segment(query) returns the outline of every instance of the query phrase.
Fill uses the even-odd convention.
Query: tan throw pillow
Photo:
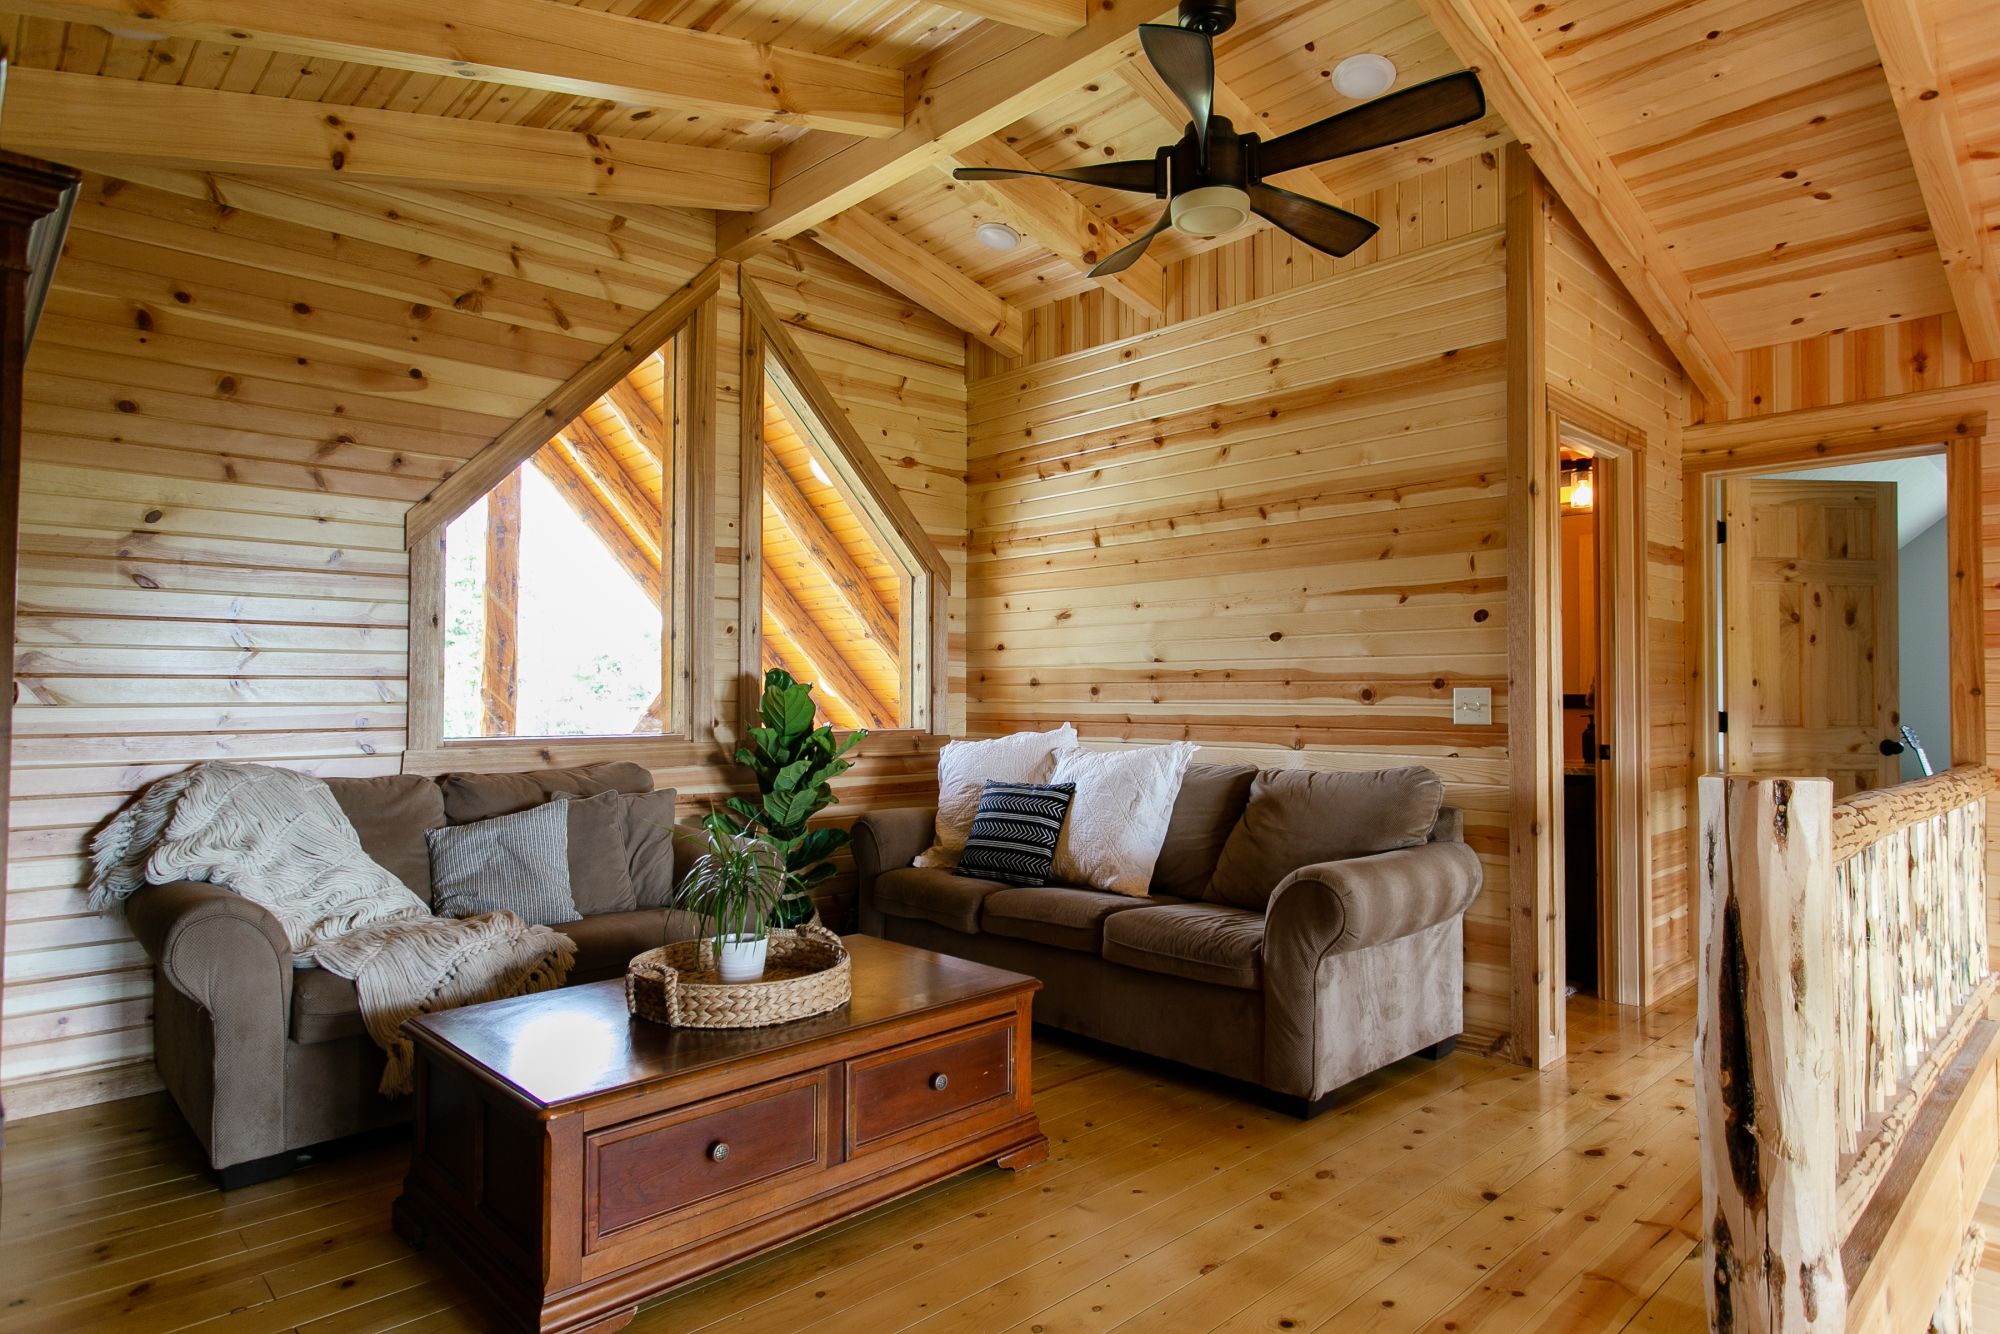
[[[627,793],[605,792],[582,799],[559,792],[554,800],[566,809],[568,824],[568,861],[571,893],[578,913],[589,916],[631,911],[640,905],[629,871]]]
[[[626,819],[626,846],[629,874],[638,905],[643,908],[671,908],[675,886],[676,854],[674,828],[677,793],[672,788],[648,793],[622,795]]]
[[[1372,772],[1264,770],[1253,781],[1245,813],[1224,847],[1206,897],[1208,901],[1262,910],[1283,878],[1302,867],[1421,845],[1429,839],[1443,801],[1444,783],[1434,772],[1419,765]]]
[[[915,866],[951,868],[965,845],[986,782],[1041,784],[1048,782],[1057,754],[1075,749],[1079,742],[1074,728],[1067,722],[1047,732],[1023,732],[987,740],[950,742],[941,750],[939,760],[939,794],[933,847],[915,857]]]
[[[1110,892],[1144,898],[1161,850],[1184,773],[1199,747],[1188,741],[1116,751],[1069,750],[1057,755],[1051,785],[1074,784],[1075,794],[1056,849],[1054,868],[1059,880]]]

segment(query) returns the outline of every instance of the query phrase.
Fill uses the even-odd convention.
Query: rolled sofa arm
[[[218,1170],[272,1156],[287,1148],[286,1049],[294,977],[293,956],[283,929],[265,908],[218,885],[185,881],[140,888],[125,901],[127,922],[154,962],[165,990],[155,998],[155,1057],[161,1076]]]
[[[1309,964],[1328,953],[1353,951],[1410,935],[1461,914],[1469,907],[1483,880],[1479,857],[1463,842],[1436,842],[1374,855],[1318,864],[1295,871],[1278,885],[1267,909],[1266,954],[1276,951]]]
[[[857,876],[857,924],[863,933],[880,936],[884,925],[872,902],[876,877],[887,871],[911,866],[917,856],[931,846],[934,838],[936,807],[883,809],[866,814],[855,821],[851,833]]]
[[[182,881],[142,887],[126,900],[127,923],[169,983],[184,996],[212,1012],[227,1008],[240,996],[267,994],[261,985],[267,977],[282,980],[281,1024],[287,1022],[293,957],[286,934],[275,918],[259,904],[217,884]]]

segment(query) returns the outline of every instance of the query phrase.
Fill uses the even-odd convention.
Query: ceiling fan
[[[1213,112],[1215,77],[1213,39],[1236,23],[1236,0],[1180,0],[1178,25],[1144,24],[1138,29],[1145,56],[1193,117],[1178,142],[1159,149],[1153,159],[1112,162],[1046,172],[991,168],[959,168],[954,178],[975,181],[1037,176],[1150,195],[1169,201],[1150,231],[1097,262],[1088,272],[1097,278],[1129,268],[1167,225],[1200,237],[1220,236],[1244,224],[1253,212],[1304,243],[1338,258],[1360,247],[1379,229],[1376,222],[1267,183],[1267,177],[1466,124],[1485,115],[1485,99],[1476,75],[1466,70],[1372,100],[1266,142]]]

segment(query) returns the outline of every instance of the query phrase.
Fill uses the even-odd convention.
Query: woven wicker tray
[[[744,1028],[765,1026],[811,1017],[839,1007],[851,998],[850,958],[833,932],[810,922],[793,932],[775,931],[770,934],[765,974],[754,982],[722,983],[714,967],[712,946],[706,939],[682,942],[647,951],[630,960],[625,980],[628,1010],[639,1018],[672,1026],[703,1028]]]

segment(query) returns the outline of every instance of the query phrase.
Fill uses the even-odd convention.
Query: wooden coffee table
[[[1033,978],[868,937],[846,938],[852,961],[853,1000],[831,1014],[763,1029],[678,1030],[629,1017],[621,981],[602,982],[420,1017],[408,1025],[416,1050],[416,1136],[412,1166],[394,1210],[395,1227],[413,1246],[439,1241],[488,1289],[519,1328],[543,1331],[617,1330],[645,1297],[981,1163],[1019,1169],[1046,1159],[1048,1148],[1031,1103],[1030,1030]]]

